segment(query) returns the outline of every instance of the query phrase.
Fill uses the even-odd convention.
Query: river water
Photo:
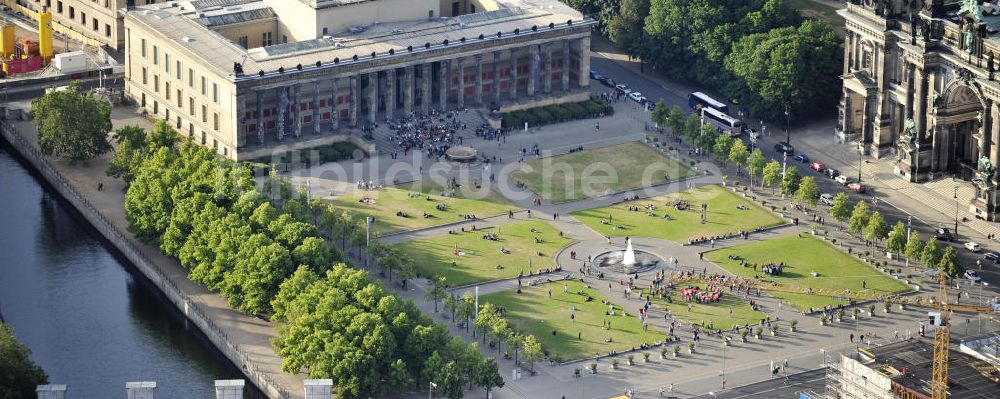
[[[127,381],[157,381],[157,398],[214,398],[213,380],[243,378],[242,374],[212,346],[193,325],[189,325],[178,311],[126,261],[114,255],[93,231],[15,158],[7,144],[0,142],[0,313],[19,339],[32,350],[32,358],[50,375],[50,383],[68,384],[67,398],[123,398]],[[248,383],[246,397],[256,397],[260,394]]]

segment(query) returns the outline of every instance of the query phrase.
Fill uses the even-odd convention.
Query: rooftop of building
[[[373,22],[366,26],[313,39],[258,48],[245,49],[210,28],[265,18],[278,18],[262,0],[196,0],[155,4],[128,11],[126,19],[158,34],[162,40],[173,42],[190,52],[190,56],[215,69],[220,74],[238,80],[233,71],[235,63],[241,63],[245,75],[238,79],[250,79],[279,73],[279,68],[285,71],[322,65],[349,64],[353,62],[366,62],[372,59],[415,52],[440,50],[445,47],[466,45],[481,41],[569,28],[594,25],[595,21],[556,0],[498,0],[498,10],[456,16],[387,23]],[[305,2],[349,4],[360,0],[299,0]]]
[[[902,386],[929,396],[932,378],[933,358],[933,341],[919,338],[889,344],[869,349],[859,349],[863,363],[870,368],[881,373]],[[951,397],[967,399],[995,399],[1000,391],[1000,373],[996,366],[961,352],[951,350],[948,357],[948,371],[949,393]]]

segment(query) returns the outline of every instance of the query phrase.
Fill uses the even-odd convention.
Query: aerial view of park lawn
[[[523,182],[527,189],[547,200],[554,202],[561,202],[601,196],[676,180],[687,177],[690,171],[689,167],[678,161],[665,156],[655,149],[640,142],[632,142],[618,145],[586,150],[560,155],[526,161],[511,176],[515,182]]]
[[[605,304],[606,298],[577,280],[566,280],[532,286],[525,285],[520,294],[513,290],[484,295],[479,300],[506,310],[506,317],[517,329],[535,336],[551,359],[557,361],[566,361],[592,357],[596,354],[606,355],[612,350],[620,352],[639,347],[643,343],[664,342],[666,334],[651,327],[644,332],[634,309],[625,314],[620,306]],[[611,329],[607,329],[604,324],[609,321]]]
[[[392,187],[386,187],[376,190],[354,190],[332,198],[330,202],[351,212],[357,219],[362,220],[367,216],[375,217],[374,229],[382,233],[388,233],[412,230],[452,223],[464,220],[466,215],[474,215],[480,218],[505,214],[510,210],[515,210],[515,207],[486,200],[455,198],[428,194]]]
[[[440,182],[429,179],[422,179],[407,183],[401,183],[392,187],[438,196],[446,195],[454,198],[472,200],[482,200],[498,204],[511,205],[510,201],[491,188],[488,181],[484,184],[481,179],[469,178],[457,179],[453,182],[459,187],[449,187],[450,181]]]
[[[787,236],[705,252],[705,259],[714,262],[733,274],[748,278],[759,276],[772,284],[764,282],[759,286],[770,295],[786,301],[801,311],[824,306],[842,304],[838,299],[866,299],[905,292],[912,289],[903,282],[887,276],[841,251],[826,241],[804,234]],[[766,274],[762,272],[763,265],[784,263],[780,274]],[[745,266],[741,266],[741,261],[745,261]],[[759,265],[755,271],[753,264]]]
[[[729,291],[726,285],[720,285],[716,287],[720,294],[717,300],[701,301],[695,299],[700,295],[713,295],[712,291],[707,283],[694,279],[674,281],[674,289],[667,292],[672,300],[668,301],[657,295],[650,296],[655,308],[664,308],[670,311],[673,317],[688,323],[696,324],[708,328],[729,330],[735,325],[742,325],[758,323],[762,319],[766,318],[766,314],[752,309],[748,301]],[[690,300],[683,298],[681,294],[682,290],[691,293]],[[650,293],[647,288],[642,295]]]
[[[610,206],[579,211],[572,213],[573,217],[604,236],[631,236],[659,238],[682,243],[695,238],[720,235],[737,232],[741,230],[751,231],[759,227],[766,227],[781,224],[783,220],[768,211],[756,205],[750,200],[717,185],[707,185],[659,197],[625,202]],[[706,220],[702,224],[701,217],[701,207],[703,203],[707,205]]]
[[[467,227],[464,231],[457,229],[453,233],[435,237],[404,242],[397,245],[413,259],[416,272],[423,276],[445,276],[452,287],[486,281],[515,277],[522,273],[526,275],[539,270],[556,266],[555,258],[559,251],[571,243],[569,238],[560,237],[559,231],[544,221],[534,220],[505,224],[497,227],[479,228],[474,231]]]

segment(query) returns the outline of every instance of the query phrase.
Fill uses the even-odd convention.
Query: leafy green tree
[[[392,364],[388,372],[387,381],[393,392],[404,392],[408,390],[412,387],[412,380],[405,362],[401,359],[397,359]]]
[[[541,345],[533,335],[525,335],[522,346],[522,353],[521,353],[523,360],[529,363],[529,367],[533,372],[533,367],[534,363],[542,358],[543,354]]]
[[[895,254],[902,253],[905,249],[907,245],[907,238],[905,225],[901,222],[897,222],[893,227],[886,240],[886,249]]]
[[[727,134],[719,134],[716,138],[712,149],[717,158],[724,163],[729,155],[733,142],[732,138]],[[714,127],[711,128],[715,131]]]
[[[702,124],[700,130],[700,134],[697,138],[697,144],[703,151],[712,151],[717,141],[717,137],[719,136],[717,128],[709,124]]]
[[[303,315],[295,314],[288,315],[292,312],[296,310],[291,306],[295,300],[318,281],[319,277],[311,270],[305,266],[300,266],[291,277],[285,280],[280,284],[278,293],[271,302],[273,311],[272,320],[285,321],[289,319],[294,319]]]
[[[48,377],[42,369],[30,359],[30,349],[18,341],[7,325],[0,323],[0,398],[36,398],[36,386],[48,383]]]
[[[466,291],[462,296],[457,309],[457,317],[465,321],[466,332],[468,332],[470,327],[470,319],[475,316],[475,298],[470,292]]]
[[[735,164],[738,169],[743,167],[746,165],[749,155],[750,155],[747,147],[742,140],[733,140],[728,156],[729,160]]]
[[[426,295],[426,299],[434,301],[434,313],[438,312],[438,302],[448,297],[447,292],[447,278],[443,276],[431,278],[432,284]]]
[[[819,188],[812,176],[807,176],[802,178],[798,188],[795,193],[796,199],[810,206],[814,206],[817,204],[820,193],[819,192]]]
[[[515,364],[519,364],[519,360],[518,355],[520,350],[523,343],[524,335],[523,335],[512,329],[505,335],[505,341],[507,345],[507,350],[514,353],[514,358]]]
[[[451,319],[453,322],[456,321],[456,314],[458,309],[458,305],[459,305],[458,301],[454,295],[448,295],[443,302],[443,306],[445,310],[451,314]]]
[[[662,98],[657,101],[650,114],[650,119],[660,127],[666,127],[669,117],[670,110],[667,106]]]
[[[775,186],[781,181],[782,175],[782,169],[781,164],[776,161],[777,160],[772,160],[763,167],[763,173],[762,184],[768,186],[772,186],[772,194]]]
[[[130,230],[141,240],[148,242],[153,242],[165,231],[169,224],[173,205],[171,190],[182,178],[176,167],[179,158],[175,153],[167,149],[161,149],[148,156],[126,193],[125,208]]]
[[[833,202],[829,211],[830,215],[836,220],[842,223],[846,222],[851,218],[853,206],[852,208],[850,197],[845,193],[841,192],[834,197]]]
[[[650,0],[620,0],[619,12],[617,16],[608,21],[607,30],[608,36],[611,41],[620,48],[624,49],[627,54],[631,56],[638,56],[642,50],[642,46],[644,38],[643,28],[645,19],[649,12],[649,6]]]
[[[920,261],[922,256],[924,245],[923,241],[920,238],[919,234],[915,231],[911,233],[911,234],[906,244],[905,249],[905,255],[909,261]]]
[[[932,237],[927,240],[923,247],[921,254],[921,262],[928,268],[940,266],[940,260],[942,257],[942,252],[938,245],[936,237]]]
[[[889,226],[879,211],[874,211],[870,217],[866,226],[865,233],[865,239],[874,243],[876,243],[886,238],[889,232]]]
[[[79,81],[73,81],[66,90],[50,92],[32,101],[33,122],[38,130],[40,151],[46,155],[55,155],[75,162],[90,159],[106,153],[112,149],[108,139],[108,134],[112,129],[110,117],[111,105],[89,93],[82,93]]]
[[[956,278],[960,276],[964,273],[964,269],[959,262],[957,257],[957,253],[951,245],[947,245],[938,263],[938,268],[950,278]]]
[[[482,358],[476,369],[474,383],[486,390],[486,396],[489,397],[493,388],[502,388],[504,385],[504,381],[499,372],[499,368],[496,360],[490,357]]]
[[[674,105],[670,109],[666,119],[665,126],[670,130],[672,134],[679,136],[685,136],[686,122],[688,117],[681,108],[680,106]]]
[[[863,201],[858,201],[853,210],[849,220],[848,227],[849,232],[854,235],[862,234],[868,225],[870,215],[868,205]]]
[[[148,133],[147,140],[150,146],[157,148],[161,147],[172,148],[179,142],[180,136],[168,122],[162,119],[158,119],[154,124],[153,128]]]
[[[463,388],[467,380],[463,376],[462,368],[455,362],[453,361],[446,364],[443,370],[440,374],[441,383],[438,384],[439,390],[447,399],[461,399],[465,393]]]
[[[116,130],[113,136],[117,145],[110,160],[106,174],[110,177],[123,179],[127,184],[132,181],[140,168],[145,157],[146,137],[146,132],[141,128],[137,126],[125,126]]]
[[[767,162],[759,148],[750,153],[746,160],[746,170],[751,182],[750,186],[753,187],[753,178],[761,175]]]
[[[267,313],[271,311],[270,304],[271,299],[277,294],[281,283],[291,272],[292,264],[288,250],[278,243],[269,240],[261,234],[255,234],[241,246],[237,254],[235,267],[225,275],[220,293],[227,298],[229,305],[247,314]]]
[[[790,196],[794,195],[797,191],[800,185],[802,177],[795,167],[788,167],[781,181],[780,189],[782,194]]]
[[[699,140],[703,132],[703,126],[700,117],[695,113],[690,113],[685,121],[684,130],[684,135],[698,146],[701,147]],[[712,138],[714,141],[714,134]],[[706,146],[701,148],[707,148]]]

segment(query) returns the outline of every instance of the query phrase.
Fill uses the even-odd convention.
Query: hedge
[[[313,151],[317,152],[318,160],[318,164],[339,161],[352,158],[355,151],[360,148],[349,142],[338,142],[327,145],[298,150],[297,158],[292,156],[296,153],[291,151],[269,157],[260,158],[248,161],[248,163],[266,165],[275,164],[281,169],[286,169],[288,165],[294,161],[310,167],[313,160]]]
[[[613,107],[600,101],[592,99],[587,101],[576,103],[556,104],[505,113],[501,117],[501,125],[506,128],[522,128],[526,122],[530,126],[536,126],[582,119],[612,115],[614,111]]]

